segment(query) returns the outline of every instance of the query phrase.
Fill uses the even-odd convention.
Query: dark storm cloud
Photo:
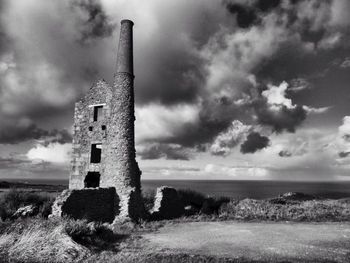
[[[0,143],[5,144],[15,144],[32,139],[39,139],[43,137],[43,136],[47,136],[49,132],[40,128],[38,128],[35,124],[32,124],[28,125],[22,125],[8,126],[7,129],[2,129],[0,132]]]
[[[342,137],[344,140],[350,142],[350,134],[344,134]]]
[[[153,144],[149,145],[145,145],[144,148],[137,151],[137,155],[141,157],[141,159],[147,160],[151,160],[163,158],[170,160],[188,160],[190,159],[190,155],[187,150],[183,147],[177,145],[159,144]]]
[[[340,158],[346,158],[350,153],[350,152],[346,152],[342,151],[344,152],[339,152],[338,155]]]
[[[257,2],[256,0],[255,6],[257,9],[263,12],[267,12],[279,6],[282,1],[283,0],[268,0],[270,1],[262,0],[258,0]]]
[[[200,90],[205,85],[205,76],[204,61],[198,57],[184,49],[182,50],[175,50],[165,46],[151,52],[156,52],[155,57],[156,57],[155,61],[150,60],[149,62],[153,63],[151,68],[144,68],[144,71],[148,72],[150,75],[139,84],[141,87],[136,95],[137,102],[141,104],[156,101],[166,105],[187,102],[194,102],[198,98]]]
[[[112,77],[114,59],[106,60],[106,53],[113,53],[113,47],[107,40],[114,31],[114,25],[107,16],[100,1],[86,0],[77,0],[69,2],[61,1],[41,1],[37,2],[29,1],[21,3],[10,1],[1,1],[0,10],[1,14],[0,33],[0,118],[5,120],[28,118],[36,127],[26,127],[29,131],[18,135],[9,133],[15,125],[8,121],[2,123],[0,134],[3,134],[2,138],[9,138],[9,143],[15,143],[27,138],[36,138],[46,131],[40,130],[37,126],[49,125],[53,128],[67,127],[71,126],[73,104],[88,88],[101,72]],[[21,30],[17,30],[18,26],[17,16],[21,16]],[[23,127],[20,127],[18,133],[22,133]],[[99,41],[90,41],[97,38]],[[89,45],[80,45],[84,42]]]
[[[237,23],[239,27],[246,28],[257,22],[258,18],[255,10],[251,7],[233,3],[227,1],[226,6],[227,10],[231,13],[236,15],[236,17]]]
[[[334,52],[324,50],[317,52],[309,52],[301,47],[299,43],[294,43],[292,41],[289,43],[285,43],[281,44],[281,48],[272,56],[265,61],[263,66],[259,65],[253,69],[254,74],[262,81],[269,82],[293,81],[293,87],[297,79],[303,79],[309,82],[327,68],[329,67],[329,59],[334,56]],[[306,78],[307,75],[309,79]]]
[[[81,20],[81,26],[80,30],[81,36],[81,41],[86,42],[90,39],[107,37],[111,36],[113,32],[116,27],[116,24],[113,24],[107,16],[101,4],[100,0],[75,0],[71,3],[73,8],[78,8],[87,15],[85,20]]]
[[[212,141],[220,132],[226,130],[230,125],[232,121],[232,117],[228,115],[229,116],[220,116],[219,112],[209,108],[204,107],[199,114],[199,118],[197,123],[185,125],[184,130],[177,134],[177,138],[174,138],[173,141],[181,144],[187,146],[192,146],[199,145],[203,143],[207,143]],[[217,108],[216,108],[218,110],[222,110]]]
[[[225,97],[221,97],[208,100],[202,102],[198,116],[198,119],[194,122],[184,124],[182,129],[177,131],[177,132],[174,136],[161,140],[162,142],[179,144],[186,147],[195,147],[199,151],[203,146],[202,144],[212,143],[216,136],[221,132],[226,131],[231,125],[233,120],[237,119],[237,115],[244,119],[245,113],[241,110],[245,109],[236,106],[233,101]]]
[[[280,105],[279,109],[272,109],[266,104],[257,103],[255,107],[255,111],[257,116],[257,120],[259,124],[266,125],[272,127],[273,131],[279,133],[285,131],[291,132],[295,132],[296,128],[306,119],[307,113],[305,109],[301,105],[297,105],[293,108],[288,108],[284,105]]]
[[[70,143],[72,140],[72,135],[65,129],[61,130],[53,129],[53,130],[46,132],[48,133],[44,136],[42,136],[45,143],[47,145],[50,143],[57,143],[61,144]]]
[[[2,24],[0,20],[0,56],[7,50],[9,49],[10,45],[11,42],[9,37],[5,30],[3,23]],[[4,8],[4,7],[6,3],[5,1],[0,1],[0,14],[3,12]]]
[[[8,156],[10,157],[0,157],[0,169],[17,168],[22,165],[31,163],[30,162],[30,160],[16,157],[12,156]]]
[[[266,13],[259,12],[257,6],[259,1],[248,1],[230,0],[229,4],[236,4],[247,8],[254,9],[261,19],[266,19],[266,16],[272,14],[276,16],[276,20],[284,31],[284,35],[288,41],[283,41],[280,46],[271,57],[264,61],[264,65],[259,64],[252,70],[259,78],[277,81],[288,80],[302,76],[307,76],[320,71],[326,67],[332,57],[339,55],[344,55],[345,50],[334,50],[334,47],[347,46],[349,32],[346,19],[336,15],[340,8],[344,8],[344,13],[350,12],[350,5],[345,4],[344,1],[318,1],[311,0],[291,1],[284,1],[283,5],[279,4],[278,1],[261,1],[262,4],[271,4]],[[311,50],[319,51],[317,52],[308,52]],[[275,41],[280,41],[277,37]],[[339,6],[335,4],[339,2]],[[257,27],[260,25],[253,25]]]
[[[291,157],[292,155],[293,154],[289,151],[287,150],[283,150],[281,151],[277,154],[281,157]]]
[[[153,27],[145,34],[150,40],[138,44],[135,40],[135,62],[135,84],[136,90],[135,95],[137,104],[147,104],[156,102],[165,105],[171,105],[183,103],[195,103],[202,97],[208,76],[207,67],[209,62],[201,53],[201,49],[204,49],[213,36],[220,30],[222,23],[227,23],[221,19],[221,15],[225,10],[219,5],[208,1],[202,2],[190,1],[192,2],[175,2],[173,7],[178,10],[170,13],[163,11],[168,9],[167,2],[157,3],[155,9],[157,31]],[[144,26],[135,21],[135,38],[137,33]]]
[[[61,130],[57,130],[55,129],[50,131],[43,129],[39,127],[33,123],[28,124],[14,123],[16,124],[8,125],[4,128],[0,129],[0,144],[15,144],[35,139],[38,140],[44,140],[47,144],[50,142],[56,142],[62,144],[66,143],[71,142],[71,136],[69,132],[65,129]]]
[[[232,14],[236,15],[236,20],[239,27],[243,28],[247,28],[253,25],[261,23],[260,12],[267,12],[275,8],[280,4],[281,0],[273,0],[265,1],[261,0],[253,1],[245,1],[247,2],[237,1],[225,0],[223,2],[228,11]]]
[[[290,84],[290,88],[287,90],[291,91],[296,92],[303,90],[312,88],[311,87],[311,84],[306,79],[302,78],[294,78],[296,79],[291,79]]]
[[[244,154],[249,153],[254,153],[257,151],[267,147],[269,145],[269,141],[270,141],[268,137],[260,135],[260,133],[256,132],[252,132],[247,136],[246,140],[241,145],[240,151]]]

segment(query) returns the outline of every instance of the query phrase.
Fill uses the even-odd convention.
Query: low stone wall
[[[116,192],[114,186],[110,188],[96,188],[76,189],[72,189],[64,190],[56,199],[52,207],[52,216],[59,216],[57,217],[67,216],[76,219],[87,219],[88,221],[113,222],[115,216],[119,214],[119,198]]]
[[[149,212],[151,212],[151,217],[154,219],[170,219],[179,217],[183,215],[185,211],[182,203],[180,199],[179,198],[177,191],[173,188],[171,187],[164,186],[157,188],[154,205],[153,209]]]

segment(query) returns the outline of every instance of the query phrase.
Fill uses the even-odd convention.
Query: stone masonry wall
[[[92,86],[89,91],[83,99],[76,103],[74,118],[73,148],[71,170],[69,184],[69,189],[80,189],[84,188],[84,180],[89,170],[90,171],[100,172],[101,176],[100,182],[100,186],[113,186],[105,183],[104,173],[106,162],[105,163],[106,158],[105,153],[106,141],[109,130],[108,123],[110,113],[111,87],[104,80],[100,80]],[[101,159],[101,163],[97,164],[90,163],[91,145],[94,143],[102,143]],[[90,106],[97,104],[103,104],[103,112],[104,118],[93,122],[93,112],[94,108]],[[105,125],[106,129],[102,131],[102,125]]]
[[[154,206],[150,212],[151,212],[151,217],[154,219],[171,219],[179,217],[183,215],[184,213],[184,207],[179,197],[176,189],[171,187],[164,186],[157,188],[157,189],[155,197]]]
[[[52,216],[60,216],[58,217],[67,216],[76,219],[86,219],[89,221],[95,221],[106,222],[111,223],[119,212],[119,199],[115,191],[115,188],[93,188],[78,190],[74,189],[70,190],[64,190],[61,195],[57,197],[52,207]]]

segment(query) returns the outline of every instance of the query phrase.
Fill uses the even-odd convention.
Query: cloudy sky
[[[215,0],[148,0],[0,0],[0,178],[22,178],[68,179],[74,103],[86,92],[95,80],[102,78],[112,83],[121,18],[128,18],[135,22],[134,32],[137,159],[145,179],[177,179],[314,180],[350,180],[350,39],[350,2],[346,0]]]

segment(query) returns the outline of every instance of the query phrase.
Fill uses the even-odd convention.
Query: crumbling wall
[[[182,203],[180,199],[176,190],[177,189],[175,189],[171,187],[164,186],[157,188],[153,209],[151,211],[151,215],[153,219],[170,219],[179,217],[183,215],[185,211]]]
[[[88,188],[79,190],[75,189],[71,189],[65,190],[57,197],[52,207],[52,216],[62,217],[63,216],[67,216],[76,219],[87,219],[88,221],[113,222],[115,216],[119,214],[119,198],[116,192],[114,186],[109,188]]]

